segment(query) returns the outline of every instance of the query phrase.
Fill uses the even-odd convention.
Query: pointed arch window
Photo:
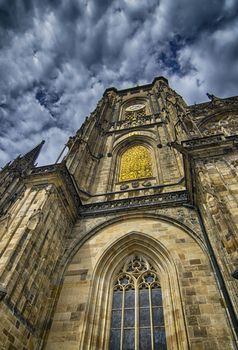
[[[153,267],[143,256],[132,256],[126,262],[116,278],[113,289],[113,297],[112,312],[109,350],[167,350],[166,342],[161,288],[158,275]]]
[[[119,181],[127,181],[146,178],[153,176],[152,165],[152,159],[151,155],[149,151],[145,146],[140,145],[136,145],[129,148],[123,153],[121,157],[120,166]]]

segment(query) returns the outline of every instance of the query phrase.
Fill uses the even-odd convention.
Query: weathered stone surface
[[[89,118],[68,142],[69,152],[62,163],[35,168],[33,164],[39,147],[22,158],[18,158],[11,164],[6,165],[0,173],[0,267],[0,314],[0,349],[25,350],[43,349],[52,350],[108,350],[110,331],[112,296],[112,282],[125,259],[134,254],[144,255],[156,269],[162,289],[167,349],[217,350],[236,349],[237,344],[233,333],[235,318],[238,314],[238,299],[236,273],[238,266],[238,185],[237,181],[238,147],[237,126],[238,98],[219,99],[213,96],[210,102],[198,105],[188,106],[179,95],[170,88],[166,79],[161,77],[149,85],[120,91],[113,88],[106,91]],[[122,182],[119,177],[121,156],[130,146],[141,145],[147,149],[150,155],[150,177],[140,176],[139,168],[143,165],[143,159],[132,166],[129,171],[138,171],[138,178]],[[127,108],[138,104],[143,106],[142,111],[129,113]]]

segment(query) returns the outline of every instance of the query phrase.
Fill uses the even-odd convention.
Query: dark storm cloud
[[[40,159],[42,163],[53,162],[69,136],[79,128],[85,116],[93,110],[104,89],[112,85],[121,88],[151,82],[155,76],[164,75],[169,79],[171,85],[190,103],[204,101],[206,91],[222,96],[237,95],[238,69],[237,59],[238,19],[238,3],[234,0],[179,0],[149,0],[145,1],[129,0],[100,1],[80,0],[30,0],[0,0],[0,116],[1,120],[0,143],[0,161],[2,165],[17,154],[25,152],[43,139],[47,141]]]

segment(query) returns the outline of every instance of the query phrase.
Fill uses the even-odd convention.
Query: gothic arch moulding
[[[190,238],[196,242],[205,254],[207,254],[207,251],[203,242],[200,230],[200,226],[195,229],[194,227],[194,221],[185,223],[183,219],[182,221],[178,220],[179,215],[176,211],[173,215],[171,214],[161,214],[150,213],[136,214],[128,212],[128,213],[110,219],[106,218],[99,224],[87,231],[84,236],[80,235],[80,238],[75,239],[70,247],[67,251],[67,253],[62,261],[62,265],[64,270],[70,262],[84,244],[102,231],[113,225],[115,225],[126,220],[133,220],[137,221],[141,219],[150,220],[154,220],[168,224],[180,229],[185,232]]]
[[[65,259],[63,265],[66,267],[77,253],[82,246],[86,242],[102,231],[113,225],[115,225],[121,222],[125,222],[127,220],[134,220],[137,222],[142,219],[149,220],[155,220],[159,222],[163,222],[167,224],[182,230],[193,240],[198,244],[205,254],[207,254],[207,251],[203,242],[201,238],[200,226],[195,229],[197,230],[192,229],[194,223],[190,222],[184,223],[184,219],[183,221],[178,220],[179,213],[173,214],[161,214],[149,213],[138,214],[128,213],[109,219],[104,220],[93,228],[90,229],[84,237],[80,236],[80,240],[75,240],[72,245],[68,252],[69,254],[65,256]]]
[[[159,242],[153,238],[139,232],[130,232],[107,247],[106,251],[102,253],[94,269],[91,288],[88,301],[86,315],[84,322],[80,349],[84,350],[101,349],[107,349],[109,345],[113,284],[118,271],[129,257],[133,255],[141,255],[148,259],[155,268],[159,277],[161,286],[163,293],[163,303],[166,334],[167,348],[171,350],[179,349],[183,350],[188,349],[188,342],[180,295],[180,290],[177,273],[174,261],[165,247]]]
[[[130,133],[125,133],[115,138],[112,151],[114,154],[118,154],[117,153],[121,154],[125,148],[135,143],[144,143],[148,147],[155,148],[157,144],[156,143],[156,134],[150,130],[143,130],[145,129],[137,131],[133,131]]]
[[[226,136],[237,134],[238,122],[238,110],[237,112],[227,110],[229,111],[220,111],[214,114],[204,118],[199,124],[198,126],[200,130],[204,135],[208,136],[218,134],[223,134]]]
[[[83,238],[81,229],[85,229],[85,221],[77,229],[78,238],[74,242],[68,252],[67,267],[64,273],[61,290],[48,339],[46,349],[57,349],[64,345],[73,349],[90,350],[107,350],[109,345],[113,291],[115,277],[125,261],[132,255],[142,256],[152,264],[158,276],[163,296],[163,304],[167,350],[185,350],[196,346],[197,338],[193,336],[193,331],[197,331],[197,326],[189,323],[191,313],[199,311],[199,318],[206,315],[210,320],[206,327],[206,332],[210,334],[210,341],[222,343],[225,333],[227,345],[233,350],[232,340],[225,311],[220,302],[221,295],[205,248],[200,239],[193,230],[184,224],[172,218],[145,213],[134,215],[125,215],[111,219],[107,218],[89,229]],[[212,300],[204,298],[207,294],[207,289],[214,291]],[[201,342],[207,342],[207,336],[201,338]],[[218,340],[216,334],[221,334]],[[194,311],[194,302],[196,306]]]

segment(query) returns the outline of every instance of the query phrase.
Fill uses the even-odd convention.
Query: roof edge
[[[146,88],[151,88],[157,81],[162,80],[167,84],[168,84],[168,79],[162,76],[158,76],[153,79],[152,83],[136,86],[133,87],[120,90],[114,87],[110,87],[106,89],[103,95],[104,95],[108,92],[112,91],[121,94],[119,93],[124,93],[126,92],[138,90]]]

